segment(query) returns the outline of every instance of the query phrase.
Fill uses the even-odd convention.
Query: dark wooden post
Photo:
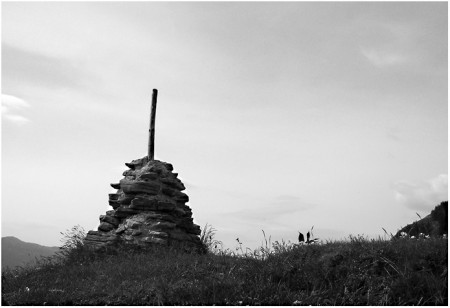
[[[150,121],[149,135],[148,150],[148,160],[150,161],[154,160],[154,147],[155,127],[155,122],[156,108],[158,91],[157,89],[153,89],[152,100],[151,110]]]

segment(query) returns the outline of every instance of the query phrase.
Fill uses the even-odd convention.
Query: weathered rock
[[[123,176],[130,176],[134,178],[135,176],[135,174],[133,170],[127,170],[123,172]]]
[[[161,231],[166,231],[172,229],[173,229],[177,226],[175,225],[177,224],[165,221],[159,221],[155,223],[149,226],[152,230]]]
[[[148,172],[150,173],[145,173],[141,175],[140,176],[139,178],[143,180],[155,180],[159,178],[159,175],[157,173],[153,172]]]
[[[139,211],[134,209],[128,208],[130,207],[121,206],[117,208],[115,213],[114,216],[120,219],[123,218],[125,218],[139,213]]]
[[[173,198],[176,202],[181,203],[185,203],[189,201],[189,196],[182,192],[177,192]]]
[[[102,222],[106,222],[116,227],[119,225],[120,221],[115,217],[108,215],[101,215],[100,217],[100,221]]]
[[[168,178],[163,178],[162,177],[161,182],[165,184],[171,188],[173,188],[179,191],[185,190],[185,186],[184,185],[180,180],[175,177],[166,177]]]
[[[168,171],[173,171],[173,165],[169,163],[164,163],[165,166]]]
[[[186,212],[181,208],[177,206],[177,207],[174,208],[173,213],[177,216],[182,216],[186,215]]]
[[[109,201],[109,205],[114,209],[118,208],[121,204],[117,201]]]
[[[119,226],[115,231],[116,234],[120,234],[127,230],[127,228],[126,224]]]
[[[115,193],[117,194],[109,194],[109,205],[111,205],[114,209],[120,206],[120,204],[119,197],[122,195]]]
[[[120,183],[111,183],[110,186],[115,189],[120,189]]]
[[[122,193],[118,199],[119,204],[122,205],[130,205],[132,200],[137,196],[134,194],[130,194]]]
[[[92,231],[92,230],[87,233],[87,235],[85,241],[102,242],[106,243],[107,242],[116,242],[118,238],[116,235],[106,234],[102,232],[96,231]]]
[[[121,180],[120,183],[122,189],[124,193],[147,193],[153,195],[154,195],[158,194],[161,188],[161,184],[155,181],[137,181]]]
[[[98,228],[98,230],[107,232],[112,230],[114,229],[114,225],[111,224],[107,222],[103,221],[104,222],[101,222]]]
[[[136,209],[147,210],[156,210],[157,208],[158,203],[158,199],[153,197],[153,196],[148,198],[140,197],[136,196],[131,202],[130,208]]]
[[[148,235],[155,237],[166,238],[168,238],[168,234],[166,232],[158,231],[150,231],[149,230]]]

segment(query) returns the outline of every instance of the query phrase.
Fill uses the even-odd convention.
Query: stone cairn
[[[172,164],[156,160],[149,161],[147,156],[125,164],[129,169],[123,173],[124,177],[120,182],[111,184],[113,188],[118,189],[116,193],[109,194],[109,203],[113,209],[100,216],[100,224],[97,231],[89,231],[84,243],[89,247],[99,248],[121,242],[146,246],[150,244],[158,244],[168,246],[180,246],[194,248],[201,248],[201,243],[199,237],[201,231],[199,226],[193,223],[192,212],[189,206],[184,203],[189,201],[188,195],[182,192],[185,188],[184,184],[177,178],[178,173],[174,173]]]
[[[154,159],[154,130],[157,90],[154,88],[151,113],[149,147],[149,155],[125,164],[129,169],[123,172],[124,178],[118,183],[111,184],[112,188],[117,189],[116,193],[109,194],[109,204],[113,209],[100,216],[100,224],[97,231],[89,231],[85,239],[85,246],[95,249],[99,249],[111,246],[115,246],[119,243],[132,244],[144,247],[155,245],[182,247],[191,250],[203,251],[203,246],[199,237],[201,233],[200,227],[193,223],[192,212],[187,204],[189,197],[182,192],[185,188],[184,184],[177,178],[178,174],[173,172],[172,164]]]

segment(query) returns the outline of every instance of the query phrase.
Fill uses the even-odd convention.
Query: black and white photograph
[[[1,229],[2,305],[29,306],[174,306],[448,306],[448,1],[353,2],[325,1],[1,1]]]

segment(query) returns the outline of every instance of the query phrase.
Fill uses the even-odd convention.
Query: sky
[[[146,156],[152,88],[159,91],[156,119],[155,158],[172,164],[187,188],[195,223],[203,227],[207,224],[217,230],[215,238],[223,242],[225,248],[236,249],[238,237],[244,247],[255,249],[264,242],[263,231],[271,241],[296,241],[299,231],[305,233],[314,225],[314,236],[324,240],[343,240],[351,234],[370,237],[385,236],[383,228],[392,233],[423,216],[448,197],[448,2],[26,2],[2,2],[1,67],[2,115],[1,119],[2,195],[2,236],[16,236],[22,240],[49,246],[61,245],[61,233],[78,224],[86,230],[97,230],[99,216],[109,210],[108,193],[115,192],[108,184],[118,182],[127,168],[124,163]]]

